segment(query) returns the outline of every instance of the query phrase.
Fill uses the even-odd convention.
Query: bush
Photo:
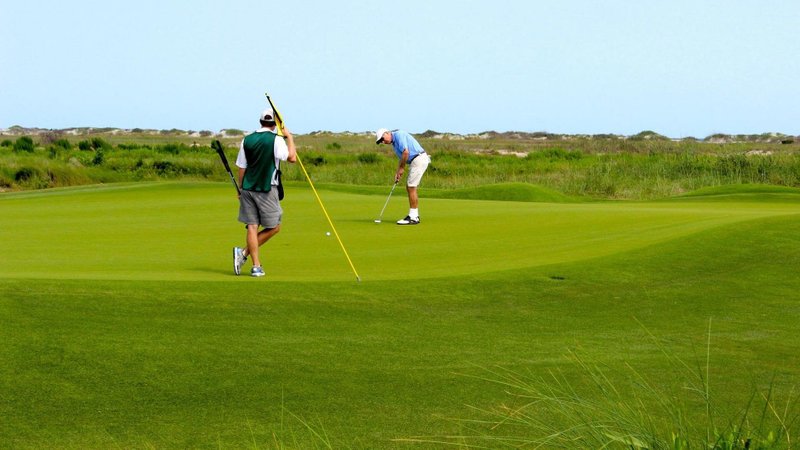
[[[35,170],[31,168],[25,167],[20,169],[16,172],[14,177],[15,181],[19,182],[23,182],[33,178],[36,174]]]
[[[61,148],[66,150],[70,150],[72,147],[72,145],[69,140],[68,140],[64,138],[61,138],[56,140],[51,144],[55,147]]]
[[[102,165],[105,157],[103,149],[102,148],[97,150],[93,159],[92,160],[92,164],[96,166]]]
[[[160,176],[166,177],[176,175],[182,175],[188,173],[187,169],[179,164],[171,161],[160,160],[153,162],[152,167],[155,172]]]
[[[322,155],[309,155],[307,159],[307,161],[310,165],[317,166],[325,165],[327,162],[326,158]]]
[[[362,153],[358,155],[358,160],[360,163],[367,164],[373,164],[378,163],[380,159],[378,154],[374,153]]]
[[[25,152],[32,153],[34,150],[34,144],[32,138],[28,136],[22,136],[17,139],[13,147],[15,152],[19,153],[20,152]]]
[[[13,142],[11,140],[7,139],[6,139],[1,142],[0,143],[0,147],[11,147],[13,146]]]
[[[112,146],[101,138],[97,137],[95,137],[91,139],[91,146],[94,150],[103,149],[110,149],[111,147]]]
[[[180,154],[181,150],[186,147],[182,144],[178,144],[170,143],[159,147],[159,150],[163,152],[171,154],[176,155]]]
[[[78,146],[79,150],[84,151],[88,151],[92,149],[91,143],[87,140],[83,140],[78,142]]]

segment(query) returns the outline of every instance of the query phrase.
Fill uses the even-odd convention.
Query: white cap
[[[388,132],[390,130],[383,128],[381,128],[377,130],[376,135],[376,144],[380,144],[382,141],[384,133]]]
[[[274,117],[274,113],[272,109],[273,108],[267,108],[261,113],[260,118],[261,121],[266,121],[271,122],[275,121]]]

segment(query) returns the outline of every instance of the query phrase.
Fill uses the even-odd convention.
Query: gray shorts
[[[240,197],[240,206],[238,220],[243,223],[248,224],[257,224],[267,228],[274,228],[281,224],[282,214],[282,210],[278,196],[278,190],[274,186],[269,192],[259,192],[243,190]]]

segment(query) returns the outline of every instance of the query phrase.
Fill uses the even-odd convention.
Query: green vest
[[[255,132],[245,137],[243,144],[247,165],[242,185],[242,189],[251,191],[264,192],[270,191],[272,186],[271,182],[276,169],[274,153],[274,145],[277,134],[267,131],[265,132]]]

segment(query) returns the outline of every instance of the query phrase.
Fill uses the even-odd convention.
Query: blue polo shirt
[[[391,132],[392,138],[392,144],[394,151],[399,159],[402,159],[403,150],[408,149],[409,153],[407,162],[411,161],[414,158],[425,151],[412,135],[404,131],[399,130]]]

